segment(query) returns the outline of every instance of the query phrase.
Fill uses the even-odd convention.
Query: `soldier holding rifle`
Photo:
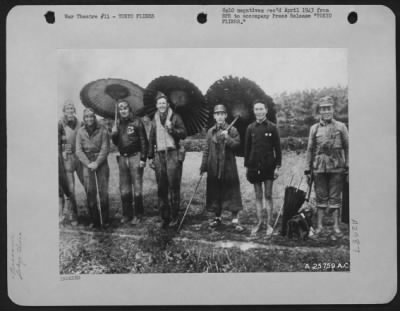
[[[243,209],[240,189],[240,185],[234,150],[240,146],[240,137],[236,128],[226,123],[227,111],[225,105],[216,105],[214,108],[214,117],[216,124],[208,130],[206,138],[206,147],[203,153],[202,163],[200,169],[200,174],[207,173],[207,190],[206,201],[207,208],[215,212],[215,218],[210,224],[211,227],[218,227],[221,223],[221,212],[226,209],[232,212],[232,224],[239,228],[238,212]]]

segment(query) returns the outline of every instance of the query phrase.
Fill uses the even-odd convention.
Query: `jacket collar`
[[[92,131],[92,135],[97,132],[100,128],[100,126],[99,122],[95,121],[93,133]],[[83,126],[87,134],[89,135],[89,131],[87,126],[85,123]]]
[[[211,128],[213,132],[217,131],[219,129],[226,130],[228,127],[228,125],[226,121],[223,125],[222,124],[220,128],[218,124],[214,124],[212,128]]]
[[[126,119],[124,119],[119,117],[120,122],[122,123],[126,123],[133,122],[135,118],[135,116],[131,111]]]
[[[324,120],[320,119],[319,124],[322,126],[326,126],[328,124],[333,124],[333,126],[336,122],[336,121],[333,117],[331,121],[332,122],[326,123]]]
[[[75,129],[78,125],[78,119],[74,116],[72,121],[68,121],[66,116],[63,116],[62,121],[62,122],[64,126],[68,126],[72,128],[73,129]]]
[[[260,122],[256,120],[255,123],[257,125],[264,124],[268,124],[268,122],[267,118],[265,118]]]

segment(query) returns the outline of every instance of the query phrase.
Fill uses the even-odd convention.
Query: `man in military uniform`
[[[334,109],[333,106],[334,102],[332,97],[327,96],[320,99],[318,107],[320,117],[320,121],[311,127],[308,142],[306,158],[306,166],[305,173],[310,179],[313,174],[315,185],[317,213],[317,227],[315,231],[316,234],[320,233],[324,227],[322,222],[325,210],[329,209],[332,213],[334,222],[333,228],[335,235],[342,236],[339,226],[339,210],[341,207],[341,199],[343,184],[343,174],[347,174],[348,170],[348,156],[349,144],[348,131],[344,123],[338,121],[333,118]]]
[[[156,98],[156,103],[157,111],[152,122],[149,139],[149,153],[148,157],[151,161],[150,166],[155,169],[158,186],[158,205],[161,212],[162,224],[162,228],[165,229],[169,226],[174,228],[178,223],[178,217],[180,202],[180,188],[181,166],[179,159],[180,140],[186,138],[187,134],[184,124],[180,116],[171,109],[166,95],[158,91]]]
[[[238,231],[242,230],[239,224],[238,214],[243,208],[240,188],[240,184],[234,151],[240,146],[240,137],[239,133],[235,127],[228,129],[229,125],[226,123],[227,113],[225,105],[216,105],[214,108],[214,118],[217,123],[208,130],[206,138],[206,147],[203,153],[202,162],[200,169],[200,174],[207,173],[206,204],[208,209],[215,211],[214,221],[210,223],[210,227],[216,227],[220,225],[222,221],[221,215],[223,210],[229,210],[232,214],[232,223]]]
[[[137,116],[135,116],[129,105],[125,100],[118,103],[118,124],[114,124],[112,131],[112,141],[119,148],[120,155],[116,157],[119,166],[120,188],[121,198],[122,202],[123,216],[121,224],[131,220],[131,224],[136,225],[140,223],[144,213],[142,189],[143,187],[143,174],[146,163],[148,148],[148,142],[143,121]],[[132,205],[133,201],[132,188],[132,184],[134,192],[134,210]]]
[[[58,122],[59,133],[62,132],[61,150],[64,168],[65,170],[69,193],[70,194],[67,198],[67,205],[70,214],[69,216],[71,223],[73,226],[77,225],[77,206],[75,196],[75,180],[74,173],[76,172],[81,183],[83,184],[82,167],[75,154],[75,148],[77,132],[81,125],[75,115],[76,111],[74,104],[69,100],[65,102],[63,109],[64,116]],[[59,199],[63,202],[63,197]]]
[[[273,233],[272,222],[273,201],[272,194],[273,180],[279,176],[279,170],[281,166],[281,153],[280,138],[277,126],[273,123],[267,120],[266,116],[268,111],[266,104],[261,101],[254,101],[253,110],[255,115],[256,121],[250,124],[246,130],[244,155],[247,172],[246,176],[249,182],[254,184],[256,199],[256,204],[257,224],[252,230],[252,235],[256,234],[261,229],[263,222],[263,218],[262,214],[263,208],[263,196],[265,197],[267,217],[266,221],[267,225],[266,233],[267,237]],[[264,186],[264,196],[263,193],[263,184]]]

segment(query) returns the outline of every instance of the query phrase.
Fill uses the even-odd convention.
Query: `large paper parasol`
[[[80,93],[81,100],[84,106],[91,108],[99,115],[106,118],[115,118],[116,105],[119,99],[127,101],[132,109],[137,115],[141,115],[144,113],[143,100],[143,88],[128,80],[109,78],[111,79],[101,79],[91,82],[84,86]]]
[[[261,100],[266,103],[268,108],[267,119],[276,124],[276,113],[274,107],[274,103],[271,97],[266,94],[256,83],[246,78],[231,77],[224,77],[210,86],[206,94],[206,99],[207,103],[210,107],[211,115],[214,106],[218,104],[222,104],[226,106],[228,114],[226,122],[231,123],[238,115],[239,117],[234,126],[238,129],[241,141],[241,147],[236,152],[236,156],[243,156],[244,150],[244,143],[246,130],[249,124],[255,120],[252,104],[256,100]],[[210,115],[208,127],[212,127],[214,120]]]
[[[182,118],[189,136],[193,135],[199,132],[208,125],[209,110],[205,103],[204,97],[199,89],[191,82],[183,78],[170,75],[168,76],[160,76],[149,83],[144,92],[144,96],[143,100],[146,114],[151,118],[153,117],[156,111],[156,107],[155,98],[158,92],[164,93],[168,98],[171,104],[171,106]]]

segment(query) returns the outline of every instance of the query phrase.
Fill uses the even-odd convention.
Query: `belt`
[[[121,153],[120,155],[124,157],[128,157],[135,156],[140,152],[135,152],[133,153]]]
[[[177,149],[173,147],[169,147],[165,150],[157,150],[158,153],[165,153],[167,151],[172,151],[177,150]]]

